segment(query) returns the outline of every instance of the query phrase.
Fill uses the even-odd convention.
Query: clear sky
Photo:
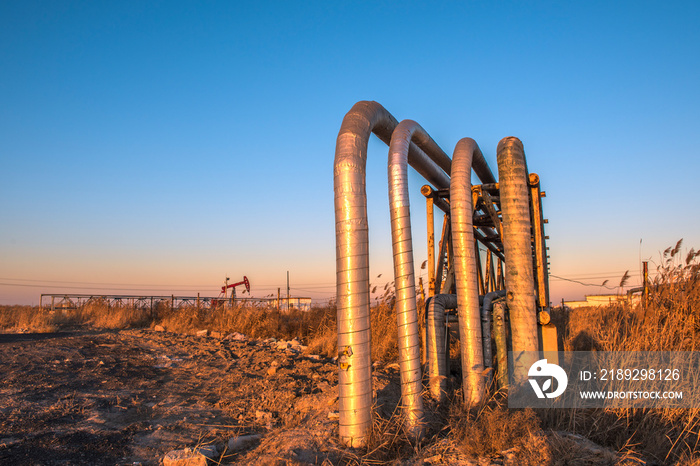
[[[699,186],[700,160],[700,2],[359,2],[32,1],[0,3],[0,304],[38,303],[40,293],[142,293],[216,296],[225,276],[250,278],[253,296],[262,297],[283,288],[289,270],[293,295],[326,299],[335,293],[335,250],[332,169],[336,137],[344,114],[359,100],[377,100],[398,119],[416,119],[450,155],[460,137],[474,137],[495,172],[495,150],[500,138],[517,135],[524,143],[529,169],[541,176],[553,275],[599,285],[607,277],[615,285],[629,268],[632,286],[639,283],[640,258],[659,263],[659,252],[684,237],[684,250],[700,246]],[[371,275],[382,288],[392,274],[386,164],[388,149],[375,138],[370,144],[368,167]],[[420,193],[421,179],[414,171],[410,177],[416,263],[426,259],[424,201]],[[552,302],[608,290],[552,279]]]

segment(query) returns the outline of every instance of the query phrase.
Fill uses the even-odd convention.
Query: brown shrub
[[[15,305],[13,306],[0,306],[0,329],[7,331],[55,332],[58,329],[63,318],[60,311],[52,313],[50,311],[41,309],[37,306],[25,306]]]
[[[73,320],[79,323],[87,324],[94,327],[98,328],[119,329],[149,326],[151,320],[150,311],[146,309],[123,304],[117,304],[109,305],[107,301],[100,299],[91,300],[78,309]]]
[[[509,409],[503,405],[503,399],[495,397],[487,402],[475,407],[469,408],[459,401],[454,402],[450,419],[451,434],[463,452],[473,457],[494,456],[511,450],[518,465],[537,465],[550,464],[551,456],[546,439],[540,427],[540,422],[536,414],[531,409],[521,410]]]

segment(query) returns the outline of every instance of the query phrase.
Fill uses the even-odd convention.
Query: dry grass
[[[88,303],[76,311],[73,317],[76,323],[84,323],[97,328],[102,328],[115,329],[141,327],[148,326],[152,319],[152,314],[150,310],[126,305],[108,306],[106,302],[102,300],[95,300]]]
[[[0,330],[12,332],[24,331],[43,332],[53,332],[59,329],[61,319],[58,315],[53,315],[36,307],[15,305],[16,306],[0,306]]]
[[[502,396],[497,394],[478,407],[464,407],[458,390],[450,407],[426,405],[433,420],[426,439],[418,445],[402,430],[401,416],[396,413],[388,418],[377,415],[368,447],[364,452],[348,453],[349,463],[378,464],[402,461],[433,454],[442,448],[458,450],[468,456],[494,456],[510,454],[515,464],[627,464],[625,459],[642,457],[659,464],[700,465],[700,412],[688,409],[594,409],[534,411],[506,409]],[[618,305],[554,312],[552,318],[562,335],[565,350],[634,351],[697,351],[700,339],[700,253],[693,250],[682,256],[680,242],[661,254],[657,277],[652,284],[647,306]],[[51,314],[35,307],[23,306],[0,306],[0,328],[8,330],[55,331],[69,325],[88,325],[104,328],[118,328],[162,325],[169,331],[189,333],[206,328],[222,332],[240,332],[254,338],[301,338],[312,353],[333,356],[337,354],[336,308],[331,306],[306,312],[279,313],[274,310],[243,308],[209,310],[188,308],[171,311],[168,303],[159,303],[154,310],[115,306],[109,307],[98,301],[78,310]],[[393,288],[387,283],[371,311],[372,359],[388,362],[398,359],[397,330]],[[585,445],[586,438],[619,453]],[[418,313],[423,315],[424,310],[421,302]]]
[[[505,397],[497,393],[486,402],[474,407],[470,407],[461,402],[461,397],[453,402],[450,417],[451,434],[463,452],[472,457],[494,457],[510,452],[516,464],[527,466],[551,464],[552,456],[546,437],[542,430],[537,416],[531,409],[519,410],[507,409]]]
[[[198,308],[191,306],[171,310],[169,301],[155,303],[154,309],[122,305],[108,305],[106,301],[95,299],[76,309],[52,311],[29,306],[0,306],[0,329],[11,332],[52,332],[71,327],[82,326],[111,329],[163,326],[166,330],[181,333],[191,333],[204,329],[226,333],[239,332],[254,338],[300,339],[308,345],[312,353],[333,357],[337,354],[337,320],[336,309],[333,305],[306,311],[295,310],[281,313],[274,309],[241,307]],[[372,338],[372,359],[377,360],[394,360],[397,355],[397,324],[395,314],[389,300],[382,300],[371,312]]]
[[[700,333],[700,265],[697,260],[700,254],[691,249],[684,257],[680,252],[682,241],[662,252],[657,276],[651,285],[648,302],[644,305],[634,306],[618,304],[599,308],[582,308],[569,311],[560,311],[553,320],[563,334],[565,350],[584,351],[695,351],[699,349],[698,337]],[[622,453],[641,454],[662,464],[700,464],[700,413],[695,409],[631,409],[616,409],[559,410],[540,413],[546,427],[577,433],[602,445],[606,445]]]

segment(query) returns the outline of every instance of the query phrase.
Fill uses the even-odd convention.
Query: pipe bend
[[[506,296],[506,290],[498,290],[496,291],[490,292],[483,296],[483,301],[481,305],[481,317],[483,344],[484,364],[487,368],[493,367],[492,360],[493,362],[492,343],[492,334],[491,317],[493,305],[493,300]],[[491,381],[492,373],[488,372],[488,380]]]
[[[415,438],[422,437],[423,425],[422,377],[420,365],[420,345],[417,306],[416,301],[414,263],[408,182],[408,167],[409,161],[415,167],[417,162],[423,163],[423,168],[440,169],[449,173],[451,166],[450,159],[421,126],[413,120],[402,120],[394,130],[390,141],[388,162],[389,194],[394,264],[394,275],[396,287],[396,305],[400,359],[402,402],[408,431]],[[413,142],[430,158],[422,161],[410,160],[410,152]]]
[[[420,127],[415,121],[403,120],[393,132],[389,147],[388,160],[389,201],[391,222],[394,276],[396,295],[395,305],[397,320],[399,358],[401,377],[401,403],[407,430],[413,438],[423,437],[423,402],[420,394],[422,390],[422,377],[420,363],[419,333],[415,289],[415,280],[408,183],[408,155],[413,135]]]
[[[371,422],[372,388],[370,346],[370,308],[368,234],[365,181],[365,173],[368,141],[371,134],[375,133],[383,142],[389,142],[398,121],[377,102],[362,101],[355,104],[343,119],[337,138],[334,165],[334,183],[336,238],[336,272],[338,332],[338,348],[342,355],[343,364],[339,368],[339,401],[342,406],[352,406],[352,410],[340,410],[339,431],[341,442],[349,446],[360,447],[365,445]]]
[[[343,119],[337,138],[334,165],[334,193],[336,232],[336,277],[338,328],[338,349],[343,352],[343,363],[339,370],[339,396],[341,405],[354,407],[352,411],[341,410],[339,431],[342,443],[359,448],[365,444],[371,423],[372,392],[370,342],[369,248],[365,178],[368,140],[372,132],[387,144],[391,144],[392,134],[398,125],[397,121],[386,109],[376,102],[361,101],[356,103]],[[405,158],[417,171],[438,188],[443,189],[449,186],[449,175],[409,139]],[[424,146],[433,149],[427,141]],[[445,165],[445,155],[440,162]]]
[[[482,309],[486,312],[490,312],[492,308],[493,301],[498,298],[504,297],[506,294],[506,290],[497,290],[488,293],[483,296]]]
[[[405,119],[400,122],[392,135],[392,139],[406,139],[410,141],[418,147],[440,168],[447,174],[451,174],[451,159],[432,138],[422,126],[413,120]]]
[[[485,184],[495,183],[497,182],[486,160],[475,141],[470,138],[464,138],[458,142],[458,146],[463,141],[465,151],[472,151],[472,168],[481,182]]]
[[[470,138],[463,138],[456,145],[453,156],[450,196],[451,220],[458,307],[464,400],[469,403],[478,403],[484,398],[485,392],[484,364],[477,273],[476,252],[472,219],[473,215],[471,188],[471,173],[474,160],[483,160],[483,156],[476,142]]]

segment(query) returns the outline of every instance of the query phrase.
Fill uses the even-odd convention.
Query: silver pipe
[[[514,356],[514,365],[513,372],[516,382],[527,377],[527,371],[534,360],[520,357],[523,351],[536,352],[538,348],[536,300],[533,273],[533,260],[531,240],[530,212],[528,186],[528,172],[522,143],[518,138],[506,137],[499,142],[497,153],[501,207],[503,219],[503,242],[506,261],[505,279],[506,301],[508,306]]]
[[[463,388],[465,400],[468,404],[478,403],[484,398],[485,392],[484,364],[477,273],[476,249],[474,245],[473,213],[471,183],[471,172],[474,160],[478,165],[485,164],[483,156],[475,141],[470,138],[463,138],[456,145],[453,156],[450,190],[451,221],[458,306]]]
[[[341,443],[353,447],[365,446],[371,422],[372,388],[370,350],[370,338],[369,246],[366,202],[365,173],[368,139],[373,132],[385,143],[390,143],[391,135],[397,124],[396,119],[377,102],[360,101],[344,117],[337,139],[334,166],[335,219],[336,223],[336,254],[339,372],[339,431]],[[449,177],[444,170],[449,167],[444,159],[436,165],[415,143],[410,143],[407,157],[410,164],[431,183],[440,189],[449,187]]]
[[[484,364],[486,368],[493,368],[493,363],[492,340],[491,321],[493,300],[505,296],[505,289],[486,293],[483,298],[483,302],[481,306],[481,319],[483,343]],[[493,377],[492,371],[489,371],[487,378],[487,385],[489,385]]]
[[[413,253],[408,184],[408,151],[412,140],[444,170],[450,170],[451,164],[450,159],[419,124],[411,120],[403,120],[393,132],[390,144],[388,169],[390,206],[396,294],[396,306],[398,329],[398,341],[402,399],[407,431],[414,438],[421,438],[423,431],[423,410],[419,328],[415,289],[414,258]]]
[[[428,361],[427,368],[430,394],[437,402],[443,402],[446,400],[447,388],[447,352],[450,348],[446,348],[446,317],[445,313],[446,309],[457,309],[457,296],[452,294],[438,294],[428,299],[426,306],[426,337],[427,357]]]

